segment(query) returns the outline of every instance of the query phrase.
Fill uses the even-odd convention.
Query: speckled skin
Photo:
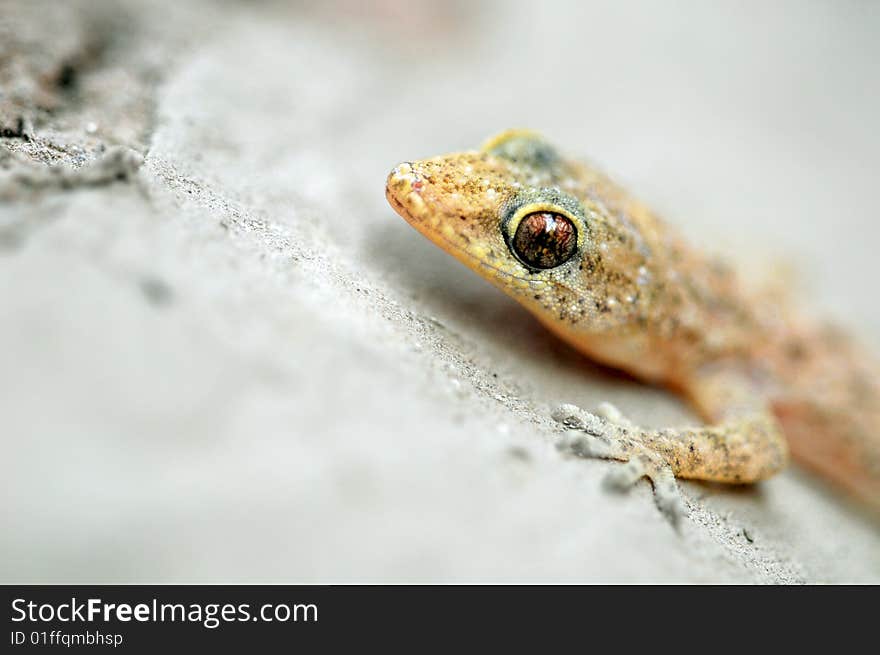
[[[797,459],[880,507],[880,386],[876,369],[846,336],[799,319],[780,296],[747,289],[732,269],[692,249],[656,215],[597,170],[564,158],[536,133],[513,130],[498,135],[478,150],[400,164],[388,177],[386,195],[393,208],[426,237],[520,302],[553,332],[593,359],[685,394],[711,426],[657,431],[638,429],[608,408],[603,419],[569,406],[558,409],[556,418],[585,435],[573,449],[585,454],[630,461],[629,471],[617,477],[650,477],[658,490],[669,480],[668,470],[677,476],[736,483],[752,482],[769,477],[785,465],[789,446]],[[577,229],[577,250],[572,258],[555,268],[537,271],[524,264],[509,246],[518,221],[532,211],[552,211],[569,218]]]

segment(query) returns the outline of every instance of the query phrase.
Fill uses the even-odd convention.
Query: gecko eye
[[[526,264],[537,269],[547,269],[556,267],[568,261],[574,254],[577,244],[577,231],[571,220],[561,214],[545,211],[539,211],[527,215],[519,222],[511,245],[516,255]]]

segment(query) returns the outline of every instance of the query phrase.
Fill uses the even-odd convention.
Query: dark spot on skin
[[[803,359],[806,354],[806,349],[803,343],[799,341],[793,341],[786,346],[786,353],[789,359],[796,361]]]

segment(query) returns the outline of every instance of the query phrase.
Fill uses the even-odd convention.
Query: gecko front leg
[[[625,465],[612,471],[606,479],[606,484],[617,489],[629,487],[645,476],[651,481],[658,507],[676,526],[684,512],[684,504],[674,478],[678,477],[739,484],[755,482],[771,476],[785,465],[788,454],[786,443],[775,418],[767,411],[733,412],[729,417],[715,425],[659,430],[643,429],[626,420],[613,406],[604,404],[596,415],[572,405],[562,405],[553,412],[553,418],[578,434],[564,443],[563,448],[576,455],[623,461]]]

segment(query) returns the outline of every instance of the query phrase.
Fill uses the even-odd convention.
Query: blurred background
[[[880,5],[866,2],[258,2],[206,1],[49,2],[0,0],[0,441],[4,463],[0,579],[6,582],[408,582],[412,581],[823,582],[880,580],[878,529],[821,484],[794,469],[754,489],[682,484],[691,516],[679,536],[655,509],[647,482],[621,497],[599,488],[607,463],[566,459],[556,452],[548,409],[563,401],[590,407],[608,399],[641,424],[664,425],[693,419],[670,395],[600,370],[548,335],[523,311],[412,231],[384,202],[384,176],[400,161],[471,148],[508,126],[540,129],[565,152],[599,164],[703,247],[722,254],[752,277],[785,274],[808,311],[832,315],[875,347],[880,346],[880,312],[875,289],[880,92],[877,69]]]

